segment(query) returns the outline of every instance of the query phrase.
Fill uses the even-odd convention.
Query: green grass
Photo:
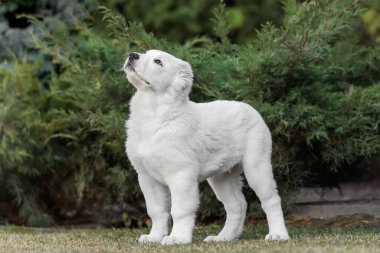
[[[0,252],[47,252],[51,253],[60,252],[74,252],[83,253],[87,252],[91,253],[100,252],[132,252],[136,253],[143,252],[163,252],[167,253],[174,252],[277,252],[311,252],[353,252],[358,253],[363,252],[380,252],[380,235],[379,230],[375,228],[363,227],[346,228],[338,227],[310,227],[306,225],[302,227],[298,226],[289,227],[289,230],[292,240],[287,242],[270,242],[263,240],[266,233],[266,227],[261,225],[257,226],[247,225],[241,239],[237,241],[229,243],[207,244],[201,241],[207,234],[215,234],[220,228],[220,226],[212,225],[213,226],[198,227],[193,235],[194,243],[190,245],[174,246],[164,247],[160,245],[138,245],[137,240],[140,235],[148,230],[108,229],[93,229],[38,231],[20,227],[7,226],[0,229]]]

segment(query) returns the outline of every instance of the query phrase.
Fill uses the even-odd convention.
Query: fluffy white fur
[[[191,243],[195,219],[195,215],[199,202],[198,182],[206,179],[214,191],[219,201],[223,203],[227,213],[226,224],[218,235],[212,235],[205,238],[206,242],[232,241],[238,238],[243,230],[247,204],[241,190],[241,173],[244,172],[246,179],[259,198],[268,220],[269,233],[264,239],[271,240],[288,240],[289,238],[284,222],[280,199],[273,176],[271,162],[271,133],[259,113],[248,104],[231,101],[216,101],[208,103],[194,103],[188,99],[193,79],[193,74],[190,64],[167,53],[157,50],[150,50],[143,54],[131,54],[124,66],[127,78],[137,90],[130,102],[131,113],[126,125],[128,138],[126,144],[127,155],[138,174],[139,183],[145,198],[148,214],[152,220],[152,227],[149,235],[142,235],[139,240],[142,243],[154,242],[166,245]],[[168,225],[170,214],[173,220],[173,228],[168,236]]]

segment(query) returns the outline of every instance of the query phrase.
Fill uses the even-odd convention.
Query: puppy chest
[[[151,144],[145,143],[140,143],[135,145],[131,145],[128,149],[129,157],[132,160],[136,170],[139,172],[141,170],[146,171],[158,180],[161,181],[165,174],[165,170],[170,162],[167,155],[165,155],[165,148],[158,148]]]

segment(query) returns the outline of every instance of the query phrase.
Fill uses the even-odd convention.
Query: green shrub
[[[113,69],[120,60],[120,56],[125,54],[124,48],[114,47],[111,40],[99,38],[83,26],[80,34],[72,41],[68,36],[66,28],[60,21],[48,20],[56,23],[57,34],[52,35],[46,28],[44,43],[35,46],[43,55],[52,59],[52,64],[57,64],[63,73],[51,73],[51,77],[46,80],[40,79],[36,75],[41,68],[38,64],[32,64],[15,61],[11,69],[1,69],[0,75],[1,85],[0,99],[1,117],[1,143],[0,154],[2,194],[16,206],[22,221],[29,225],[43,225],[51,223],[51,218],[45,215],[44,211],[57,217],[67,218],[82,210],[83,205],[87,205],[96,200],[98,204],[107,204],[120,201],[122,196],[133,202],[138,193],[133,181],[134,176],[130,170],[124,170],[129,166],[124,151],[124,121],[127,116],[128,101],[132,91],[125,82],[124,77]],[[78,31],[79,27],[72,24],[70,32]],[[126,178],[132,181],[126,183]]]
[[[157,36],[164,37],[169,41],[184,42],[195,37],[204,36],[216,36],[213,33],[213,26],[210,20],[212,11],[216,8],[221,1],[216,0],[212,1],[194,0],[190,1],[182,0],[174,0],[156,1],[152,5],[153,1],[140,1],[136,0],[132,1],[116,0],[97,0],[100,4],[120,13],[129,21],[135,21],[143,24],[145,29],[152,32]],[[258,0],[254,1],[246,0],[239,0],[235,1],[225,1],[229,15],[225,17],[225,20],[231,28],[230,37],[233,41],[242,43],[251,41],[255,38],[256,30],[261,24],[270,20],[276,24],[280,24],[283,17],[281,2],[276,0]]]
[[[128,102],[134,91],[119,68],[130,51],[143,51],[153,48],[164,50],[188,61],[192,64],[196,78],[191,96],[194,101],[208,101],[216,99],[230,99],[244,101],[252,105],[260,111],[271,129],[274,143],[273,162],[275,175],[287,210],[294,196],[293,192],[303,185],[321,184],[330,185],[351,174],[349,167],[370,158],[380,150],[380,44],[361,41],[360,16],[367,9],[360,3],[349,0],[297,2],[290,0],[285,3],[284,26],[277,27],[269,23],[264,25],[253,42],[247,45],[238,45],[230,42],[225,9],[220,7],[214,11],[213,26],[216,39],[205,37],[187,40],[183,45],[156,38],[137,23],[127,23],[124,18],[104,8],[98,13],[66,23],[46,18],[42,21],[32,18],[35,28],[32,46],[52,64],[50,77],[36,77],[42,63],[15,62],[10,69],[0,68],[0,123],[0,170],[1,196],[9,200],[14,199],[14,208],[25,223],[32,225],[47,223],[81,213],[86,209],[123,201],[137,206],[142,199],[135,173],[129,164],[124,149],[124,122],[128,115]],[[223,212],[209,188],[202,183],[201,206],[198,216],[202,222],[211,217],[219,217]],[[255,198],[253,192],[243,188],[250,203]],[[258,203],[250,205],[250,215],[257,213]],[[105,23],[107,27],[108,37],[100,29]],[[103,22],[93,19],[102,15]]]

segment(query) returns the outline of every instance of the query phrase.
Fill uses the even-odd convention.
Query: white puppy
[[[271,240],[288,240],[289,238],[284,222],[280,199],[273,176],[271,162],[271,133],[259,113],[248,104],[231,101],[218,101],[207,103],[195,103],[188,100],[193,80],[193,74],[190,64],[167,53],[157,50],[149,50],[145,54],[131,53],[124,65],[127,78],[137,90],[130,102],[130,117],[126,124],[128,136],[126,146],[128,156],[138,175],[139,183],[145,198],[148,214],[152,220],[152,227],[149,235],[142,235],[138,241],[142,243],[155,242],[165,245],[191,243],[195,219],[195,215],[199,202],[198,182],[206,179],[225,208],[227,213],[226,224],[217,236],[208,236],[204,241],[209,242],[229,241],[237,239],[242,234],[247,204],[241,190],[241,173],[244,172],[248,183],[258,196],[266,214],[269,226],[269,233],[264,239]],[[168,236],[168,224],[171,213],[174,228]]]

